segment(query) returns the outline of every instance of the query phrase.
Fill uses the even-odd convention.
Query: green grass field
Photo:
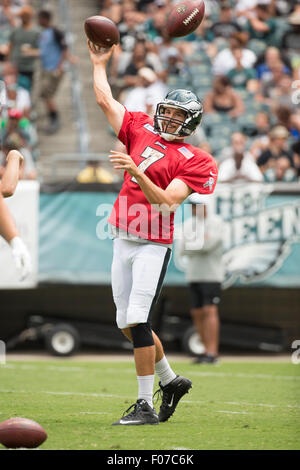
[[[194,388],[184,397],[170,420],[157,426],[143,426],[133,427],[111,426],[136,399],[137,385],[133,362],[76,362],[64,360],[45,362],[10,362],[5,366],[0,366],[0,422],[16,415],[36,420],[47,430],[48,438],[40,449],[51,449],[162,450],[185,449],[253,450],[300,449],[299,423],[300,419],[300,366],[289,363],[222,363],[217,366],[197,366],[182,362],[171,362],[175,371],[192,379]]]

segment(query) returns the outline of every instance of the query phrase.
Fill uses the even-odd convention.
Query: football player
[[[132,342],[138,383],[138,399],[114,425],[131,425],[154,424],[168,420],[173,413],[179,401],[191,388],[192,382],[186,378],[175,374],[165,356],[161,342],[151,328],[151,314],[160,292],[171,254],[174,214],[177,207],[193,192],[209,194],[214,190],[217,174],[216,164],[212,156],[199,149],[184,143],[184,139],[194,133],[202,118],[202,105],[195,94],[186,90],[176,90],[169,92],[165,99],[157,105],[154,121],[147,115],[141,112],[128,112],[123,105],[113,98],[107,77],[106,66],[114,50],[114,46],[108,51],[100,50],[87,41],[93,66],[94,89],[97,102],[106,116],[117,137],[126,147],[127,153],[112,151],[109,157],[115,169],[124,170],[124,182],[109,219],[114,237],[114,252],[112,266],[112,290],[117,312],[117,324],[128,339]],[[158,416],[153,406],[153,388],[155,371],[158,375],[162,401]]]
[[[13,195],[15,191],[19,177],[19,171],[20,167],[23,163],[23,157],[20,152],[16,150],[12,150],[8,154],[6,158],[7,163],[0,183],[0,234],[8,243],[11,249],[19,275],[20,280],[24,280],[32,271],[32,266],[30,254],[26,246],[20,237],[13,218],[4,200],[4,197],[9,197]]]

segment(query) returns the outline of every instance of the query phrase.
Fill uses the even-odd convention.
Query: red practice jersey
[[[164,190],[174,178],[179,179],[185,183],[195,192],[203,194],[209,194],[213,192],[216,184],[218,170],[213,157],[200,149],[183,142],[169,142],[162,138],[153,128],[153,120],[147,115],[141,112],[129,112],[125,110],[124,118],[118,138],[126,146],[127,152],[136,164],[149,178],[153,183]],[[149,203],[137,182],[129,173],[125,171],[123,185],[108,221],[112,224],[136,236],[156,242],[169,244],[173,242],[174,212],[164,215]]]

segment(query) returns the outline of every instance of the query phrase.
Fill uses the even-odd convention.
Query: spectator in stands
[[[245,181],[250,182],[259,182],[263,181],[263,177],[250,152],[246,151],[246,137],[242,134],[237,132],[232,135],[232,145],[231,156],[228,156],[225,160],[220,163],[218,181],[225,183],[229,183]]]
[[[294,167],[293,157],[291,152],[288,149],[287,138],[289,137],[289,133],[287,129],[281,125],[273,127],[269,133],[270,142],[267,150],[263,152],[257,160],[257,163],[263,173],[269,168],[275,166],[275,161],[281,157],[285,157],[289,159],[291,167]]]
[[[276,106],[284,106],[289,107],[295,110],[299,108],[299,104],[295,102],[293,102],[291,94],[292,89],[293,81],[292,77],[289,75],[283,75],[279,80],[277,86],[274,88],[273,93],[273,98],[274,98],[276,102]]]
[[[2,162],[0,168],[0,178],[3,173],[5,169],[6,162],[6,158],[10,151],[16,150],[20,152],[23,157],[24,161],[20,168],[19,179],[34,180],[37,178],[37,171],[29,148],[25,146],[25,143],[19,133],[15,132],[10,132],[4,140],[3,145],[3,150],[0,154],[0,161]]]
[[[293,159],[297,175],[298,178],[300,178],[300,138],[298,141],[294,143],[291,147],[291,149],[293,153]]]
[[[230,1],[225,1],[221,3],[220,10],[220,15],[218,20],[211,26],[211,30],[215,37],[225,38],[229,39],[232,34],[236,32],[240,32],[242,29],[238,24],[233,16],[233,12],[231,6]]]
[[[277,125],[280,125],[284,127],[289,131],[289,135],[296,139],[300,139],[300,115],[290,106],[284,106],[282,105],[275,108],[275,114],[277,118]]]
[[[160,45],[161,40],[164,35],[164,31],[166,31],[166,16],[167,12],[165,8],[165,3],[160,6],[156,3],[156,10],[149,18],[146,24],[146,31],[148,39]]]
[[[288,21],[291,27],[283,36],[282,41],[282,47],[288,52],[292,59],[299,60],[300,46],[300,10],[298,13],[294,13],[288,17]]]
[[[174,52],[175,48],[179,53],[178,44],[179,43],[174,42],[170,37],[166,29],[164,29],[160,38],[160,42],[157,44],[158,52],[159,57],[162,64],[165,69],[168,65],[169,57],[173,54],[174,56]]]
[[[132,53],[132,52],[137,41],[144,40],[147,38],[144,32],[144,25],[139,22],[136,11],[132,10],[133,11],[128,11],[124,13],[123,18],[123,22],[119,23],[118,27],[120,34],[120,42],[123,52]]]
[[[234,57],[236,61],[235,67],[228,72],[227,76],[229,79],[233,88],[238,89],[246,89],[250,92],[255,92],[258,88],[258,83],[256,79],[256,72],[254,68],[247,68],[243,67],[242,62],[242,48],[234,48],[232,51]]]
[[[55,100],[55,96],[64,74],[64,65],[66,60],[73,64],[78,62],[77,58],[69,53],[64,34],[57,28],[52,25],[52,13],[46,10],[41,10],[38,14],[38,22],[42,29],[39,39],[39,46],[41,63],[40,96],[45,103],[49,119],[49,126],[46,130],[46,133],[51,134],[57,132],[60,126],[60,121],[59,112]]]
[[[12,31],[9,40],[8,59],[17,67],[19,74],[19,79],[23,81],[25,87],[31,92],[32,88],[35,68],[35,59],[39,56],[38,42],[39,32],[33,25],[33,21],[34,11],[32,7],[27,5],[20,9],[18,14],[21,20],[21,26]]]
[[[234,9],[235,7],[235,12],[237,16],[238,17],[242,17],[250,11],[254,11],[253,10],[257,4],[257,0],[236,0]]]
[[[8,50],[7,45],[9,41],[9,37],[11,32],[17,25],[17,13],[19,9],[17,6],[15,6],[11,0],[1,0],[0,7],[0,61],[5,61]]]
[[[290,159],[284,156],[281,156],[272,163],[273,167],[269,166],[264,172],[264,180],[267,182],[295,182],[297,179],[296,170],[292,167]]]
[[[221,113],[225,113],[232,118],[236,118],[241,115],[244,111],[244,104],[242,100],[238,94],[234,91],[230,84],[228,77],[224,76],[217,76],[214,80],[213,85],[213,89],[206,94],[203,105],[205,113],[212,113],[216,112]]]
[[[269,132],[271,126],[270,117],[268,113],[261,111],[256,114],[255,119],[255,130],[252,135],[254,137],[259,137],[266,136]]]
[[[271,65],[272,78],[262,83],[261,90],[256,97],[257,100],[273,108],[276,103],[276,98],[278,95],[278,87],[280,87],[281,80],[286,76],[283,62],[279,61],[281,62],[276,62]]]
[[[106,169],[101,166],[101,162],[95,161],[87,161],[87,165],[84,169],[80,171],[76,178],[79,183],[99,183],[110,184],[114,182],[114,178],[112,174]]]
[[[2,118],[0,121],[1,130],[3,141],[12,133],[16,133],[20,135],[24,142],[24,146],[28,146],[32,150],[37,144],[37,137],[35,129],[31,122],[26,118],[22,114],[18,109],[9,109],[7,118]]]
[[[272,12],[270,4],[259,0],[256,5],[254,11],[254,15],[251,11],[244,14],[248,21],[246,27],[251,39],[258,39],[267,43],[267,44],[271,45],[272,36],[276,30],[276,22],[272,16]]]
[[[124,105],[128,111],[139,111],[147,113],[149,115],[154,115],[157,103],[161,101],[166,95],[167,89],[164,83],[159,80],[157,76],[153,70],[147,67],[142,67],[138,72],[138,77],[140,80],[140,85],[132,89],[128,94],[125,99]]]
[[[123,84],[125,88],[137,86],[139,85],[140,80],[138,76],[138,71],[143,67],[150,67],[155,70],[154,63],[155,59],[159,60],[156,56],[153,61],[153,55],[147,55],[146,41],[138,41],[135,46],[131,56],[130,57],[129,64],[126,68],[122,75],[123,77]]]
[[[176,47],[172,47],[168,49],[167,54],[167,61],[165,69],[167,77],[172,76],[172,75],[176,76],[180,75],[181,71],[184,66],[184,63],[178,50]]]
[[[246,151],[247,141],[248,139],[246,135],[241,132],[232,132],[230,145],[222,150],[219,155],[218,161],[221,162],[226,159],[231,158],[233,158],[235,152],[236,153],[243,153]]]
[[[20,111],[24,117],[30,118],[31,104],[31,100],[30,95],[28,91],[22,87],[18,86],[17,79],[18,73],[16,67],[9,63],[6,63],[3,69],[3,78],[5,86],[0,93],[0,100],[2,103],[5,102],[8,109],[16,109]]]
[[[213,61],[213,73],[216,75],[225,75],[232,69],[236,66],[236,60],[234,56],[233,50],[237,48],[242,48],[242,54],[241,63],[244,68],[249,68],[253,67],[257,59],[256,54],[250,49],[246,48],[247,42],[247,34],[244,32],[237,32],[239,33],[234,33],[230,36],[229,47],[224,49],[217,54]]]
[[[267,150],[270,142],[269,137],[269,132],[271,127],[270,116],[265,112],[258,112],[255,117],[255,126],[251,135],[251,137],[256,138],[252,142],[249,150],[255,161],[256,161],[263,152]]]
[[[107,1],[101,1],[101,10],[99,14],[106,17],[110,19],[115,23],[118,24],[121,22],[122,18],[122,11],[123,11],[121,2],[114,2],[111,0]]]
[[[264,81],[271,80],[273,76],[272,72],[272,68],[275,63],[283,62],[283,73],[287,74],[291,73],[291,67],[289,59],[277,48],[273,46],[269,46],[266,50],[264,54],[263,59],[258,61],[256,65],[257,76],[258,80]]]

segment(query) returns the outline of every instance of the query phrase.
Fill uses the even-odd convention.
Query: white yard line
[[[81,396],[85,397],[104,398],[128,399],[132,399],[135,397],[131,396],[118,395],[110,394],[96,393],[74,392],[70,392],[50,391],[36,390],[32,391],[24,390],[0,390],[0,393],[7,393],[34,394],[32,393],[41,394],[53,395],[64,396]]]
[[[30,390],[14,390],[0,389],[0,393],[32,394],[42,394],[64,396],[79,396],[95,398],[103,398],[126,399],[135,399],[135,395],[129,396],[103,393],[83,392],[56,391]],[[218,401],[214,403],[218,404],[238,406],[268,407],[271,408],[275,407],[284,408],[291,408],[300,409],[300,405],[286,404],[284,407],[280,405],[272,404],[258,403],[236,402],[228,402]],[[182,403],[196,404],[200,404],[204,405],[209,406],[209,402],[202,400],[187,400],[183,399]]]
[[[231,405],[236,406],[246,406],[274,408],[278,407],[283,408],[283,406],[281,405],[274,404],[258,403],[238,402],[227,402],[217,401],[214,403],[219,404]],[[204,404],[209,407],[209,402],[202,400],[203,401],[198,400],[194,401],[195,400],[187,400],[183,399],[181,403],[188,403],[195,404],[195,403],[203,405]],[[285,408],[300,409],[300,405],[294,405],[289,404],[285,405]]]
[[[213,372],[190,371],[187,372],[188,377],[190,375],[208,377],[215,377],[222,378],[226,377],[239,378],[248,378],[261,379],[284,380],[295,380],[299,381],[300,380],[300,376],[287,376],[289,375],[284,376],[280,375],[264,374],[257,374],[235,373]]]
[[[133,362],[133,352],[128,353],[124,352],[110,353],[102,352],[80,353],[67,358],[61,358],[50,356],[47,352],[43,351],[32,353],[26,351],[24,352],[17,352],[9,351],[6,356],[8,361],[55,361],[81,362],[81,361],[92,362],[102,362],[106,361],[117,362]],[[287,353],[277,354],[279,353],[269,354],[258,353],[256,354],[238,354],[234,355],[226,354],[220,356],[221,363],[232,362],[281,362],[290,363],[291,359],[291,355]],[[190,356],[179,352],[178,353],[168,352],[167,356],[170,361],[190,362],[194,359]]]
[[[279,375],[265,374],[256,374],[221,372],[208,372],[191,370],[187,372],[187,375],[205,377],[213,377],[224,378],[228,377],[235,378],[245,378],[280,380],[293,380],[300,381],[300,376]],[[6,369],[15,369],[17,368],[25,370],[35,370],[37,369],[42,370],[64,372],[91,372],[95,373],[95,369],[90,369],[83,367],[64,366],[40,365],[30,365],[19,363],[21,364],[7,364],[0,367]],[[130,374],[135,372],[134,367],[130,368],[123,369],[105,368],[105,372],[110,373],[117,374]]]

